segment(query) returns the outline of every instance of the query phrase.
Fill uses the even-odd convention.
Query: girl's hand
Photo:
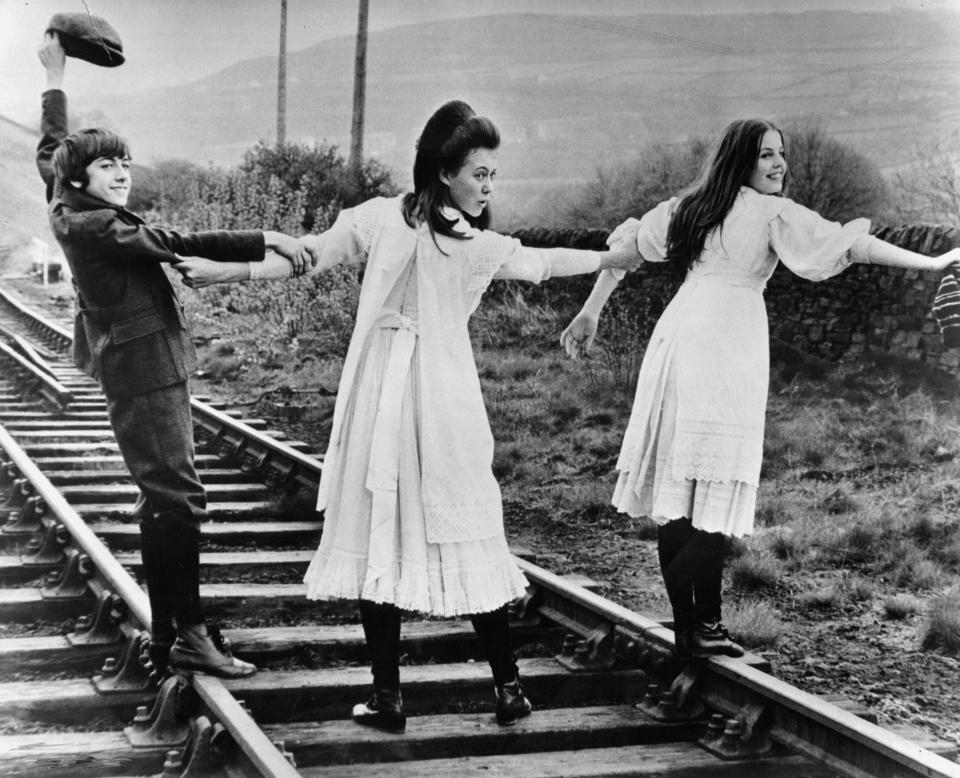
[[[570,358],[575,360],[590,351],[596,335],[598,324],[596,316],[581,311],[571,322],[560,336],[560,342]]]
[[[283,233],[272,231],[264,231],[265,247],[283,256],[291,262],[294,276],[301,276],[316,265],[316,252],[302,239],[298,239]]]
[[[613,231],[606,240],[607,245],[610,246],[622,240],[626,240],[636,245],[636,238],[639,228],[640,220],[630,217],[617,227]]]
[[[935,262],[935,268],[939,270],[945,270],[955,263],[957,265],[955,272],[960,273],[960,247],[957,247],[937,257],[933,258]]]
[[[610,250],[601,254],[601,269],[619,269],[629,271],[636,270],[642,263],[643,259],[637,248],[635,235],[633,239],[622,238],[610,245]]]
[[[319,260],[322,243],[322,237],[318,234],[307,234],[300,237],[299,240],[310,257],[310,269],[316,268],[317,264]]]
[[[197,289],[219,283],[225,283],[249,279],[249,270],[246,263],[218,262],[200,257],[187,257],[172,265],[181,275],[183,283],[190,288]]]

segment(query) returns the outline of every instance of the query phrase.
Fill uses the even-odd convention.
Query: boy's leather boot
[[[232,656],[228,642],[222,636],[216,627],[209,628],[203,624],[178,627],[178,634],[169,654],[169,666],[171,670],[179,672],[201,672],[227,679],[248,676],[256,672],[256,666]]]

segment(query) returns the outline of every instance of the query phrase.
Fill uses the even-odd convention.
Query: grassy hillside
[[[40,179],[34,161],[34,155],[38,137],[36,132],[11,122],[0,119],[0,148],[4,149],[0,157],[0,249],[13,250],[20,260],[11,264],[7,271],[20,268],[23,263],[21,254],[25,245],[29,245],[34,236],[51,242],[46,216],[46,207],[43,184]]]
[[[592,174],[595,164],[618,160],[646,142],[713,132],[733,116],[762,114],[781,120],[812,113],[826,116],[828,132],[851,141],[883,166],[909,161],[920,135],[953,125],[960,101],[956,86],[960,73],[960,12],[876,13],[821,12],[709,16],[647,15],[623,18],[534,15],[497,16],[398,28],[371,34],[368,52],[367,126],[366,149],[406,175],[417,131],[428,113],[443,100],[462,96],[499,121],[506,139],[501,159],[505,178],[574,178]],[[134,140],[139,158],[182,156],[201,162],[231,162],[258,139],[272,137],[275,127],[277,61],[262,58],[242,61],[209,78],[178,88],[125,96],[104,95],[100,108]],[[327,139],[344,147],[348,138],[352,97],[353,39],[345,36],[289,55],[287,132],[290,139]]]

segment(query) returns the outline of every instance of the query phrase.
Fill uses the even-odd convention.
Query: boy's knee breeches
[[[134,481],[141,491],[135,511],[139,519],[181,522],[198,528],[206,510],[206,495],[195,468],[192,418],[188,385],[184,382],[143,394],[123,397],[111,397],[108,392],[107,405],[110,421],[122,455]]]

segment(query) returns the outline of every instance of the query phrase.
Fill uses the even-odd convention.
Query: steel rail
[[[23,450],[1,423],[0,425],[0,446],[21,475],[31,483],[35,492],[44,502],[48,513],[55,517],[67,530],[77,545],[86,553],[97,570],[127,605],[141,627],[151,624],[149,603],[147,596],[130,574],[119,562],[56,488]]]
[[[7,339],[12,342],[12,347],[27,359],[52,377],[56,377],[45,357],[41,356],[36,347],[19,334],[11,331],[7,327],[0,326],[0,336]]]
[[[191,679],[191,685],[197,692],[210,712],[220,721],[240,747],[246,757],[262,776],[273,778],[297,778],[300,774],[287,758],[267,736],[230,692],[216,678],[200,674],[194,674]]]
[[[775,678],[743,662],[719,656],[703,663],[695,692],[708,705],[742,721],[744,732],[753,737],[766,736],[791,750],[850,778],[960,778],[960,765],[838,707]],[[632,638],[616,641],[618,646],[640,654],[647,648],[662,650],[673,645],[673,633],[658,623],[518,557],[515,561],[534,585],[559,595],[608,622],[610,631],[622,627]],[[590,616],[579,619],[588,623]]]
[[[191,398],[191,406],[195,413],[194,422],[210,440],[210,445],[224,455],[239,456],[248,467],[256,469],[269,468],[275,471],[278,477],[283,480],[292,479],[313,490],[318,487],[322,463],[314,457],[302,453],[288,445],[252,428],[196,398]]]
[[[16,377],[17,381],[35,385],[41,395],[64,410],[74,401],[73,393],[51,375],[32,362],[29,358],[16,351],[4,343],[0,343],[0,358],[13,363],[20,371]]]
[[[894,777],[960,778],[960,764],[946,759],[892,732],[749,666],[721,656],[709,662],[710,672],[699,695],[709,704],[731,713],[747,709],[757,724],[771,739],[820,764],[854,778]]]
[[[281,478],[293,478],[308,488],[317,488],[322,465],[316,458],[310,457],[275,439],[250,428],[198,399],[192,397],[191,405],[195,413],[195,423],[217,448],[222,449],[223,453],[240,456],[249,466],[258,468],[266,466],[276,470]],[[32,330],[39,329],[66,348],[73,342],[73,336],[63,328],[37,314],[0,289],[0,298],[22,318],[28,321]]]
[[[960,778],[960,766],[889,731],[781,681],[745,662],[719,657],[703,662],[693,692],[710,706],[742,720],[745,732],[755,739],[765,737],[850,778],[900,777],[909,778]],[[673,648],[673,631],[656,622],[516,556],[515,560],[542,598],[545,593],[553,596],[552,604],[543,608],[550,616],[599,641],[607,637],[616,650],[657,669],[663,669],[662,658]],[[322,466],[319,461],[254,430],[198,400],[192,401],[199,426],[229,451],[259,465],[268,465],[315,488]],[[207,702],[219,700],[218,693],[209,692]]]
[[[29,322],[29,328],[33,331],[42,330],[46,336],[55,341],[63,348],[69,347],[73,341],[73,335],[64,328],[42,316],[41,314],[29,309],[2,289],[0,287],[0,300]]]
[[[87,554],[98,572],[126,604],[130,612],[141,626],[151,624],[149,599],[139,585],[23,450],[1,423],[0,426],[0,444],[8,460],[32,485],[35,492],[44,502],[48,510],[67,530],[76,544]],[[289,778],[299,775],[287,759],[267,737],[246,711],[216,677],[192,673],[189,682],[199,695],[214,719],[226,728],[245,756],[264,778]]]

